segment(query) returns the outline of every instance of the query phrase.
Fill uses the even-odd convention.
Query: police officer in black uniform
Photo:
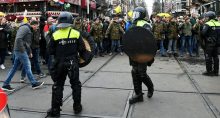
[[[141,63],[134,60],[130,58],[130,65],[132,66],[132,70],[131,72],[133,81],[134,89],[136,95],[131,98],[130,97],[129,103],[132,104],[139,102],[143,102],[142,84],[142,82],[147,86],[148,90],[148,95],[147,93],[148,98],[151,98],[153,95],[154,90],[154,86],[151,80],[151,79],[146,72],[147,70],[147,66],[151,66],[151,65],[154,61],[154,59],[150,62]],[[146,21],[144,19],[146,16],[146,9],[142,7],[138,7],[134,9],[133,14],[133,27],[137,26],[139,27],[143,27],[149,30],[151,30],[151,25]]]
[[[203,36],[205,41],[205,54],[206,68],[206,72],[203,73],[203,75],[208,76],[218,76],[219,74],[219,64],[218,51],[220,39],[220,22],[216,19],[216,15],[215,12],[211,11],[210,11],[206,13],[205,14],[206,19],[207,17],[208,22],[206,22],[203,28],[202,33]]]
[[[70,82],[72,90],[72,96],[74,101],[73,108],[73,109],[76,115],[82,111],[81,98],[81,83],[79,80],[79,64],[78,54],[81,55],[85,52],[85,45],[83,41],[79,32],[72,28],[73,18],[71,13],[67,12],[61,12],[61,13],[58,18],[58,23],[57,27],[58,29],[55,33],[54,31],[52,39],[50,42],[49,47],[49,51],[50,55],[53,55],[53,63],[53,67],[51,70],[51,77],[54,82],[53,86],[52,87],[52,106],[50,110],[48,112],[48,116],[51,117],[59,117],[61,109],[62,103],[63,94],[64,86],[67,74],[70,79]]]

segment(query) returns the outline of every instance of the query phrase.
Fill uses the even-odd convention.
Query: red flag
[[[64,4],[65,0],[59,0],[59,2],[60,4]]]

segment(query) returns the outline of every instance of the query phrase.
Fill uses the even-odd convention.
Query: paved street
[[[144,102],[130,106],[128,103],[128,99],[133,95],[133,86],[130,72],[131,68],[129,64],[127,56],[114,55],[113,57],[107,56],[100,58],[95,58],[89,66],[80,69],[80,78],[83,85],[82,92],[82,97],[83,111],[79,116],[74,115],[72,107],[73,101],[72,101],[70,85],[68,79],[66,83],[63,100],[62,114],[61,118],[140,118],[220,118],[220,77],[207,77],[200,75],[205,69],[203,57],[190,59],[188,58],[181,59],[156,57],[155,63],[147,70],[155,85],[155,93],[152,99],[148,99],[146,95],[148,89],[143,85],[145,92]],[[41,79],[41,81],[45,81],[45,87],[33,91],[29,83],[23,84],[19,82],[20,78],[20,72],[17,72],[11,85],[16,88],[16,91],[12,93],[8,93],[10,110],[11,110],[11,118],[46,118],[46,111],[50,108],[51,100],[51,93],[52,81],[49,77]],[[2,82],[5,80],[8,70],[11,66],[10,61],[6,61],[6,70],[0,70],[0,84],[2,87]],[[44,72],[47,72],[46,67],[42,66]]]

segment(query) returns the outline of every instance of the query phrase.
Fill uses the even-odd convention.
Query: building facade
[[[27,16],[40,16],[43,14],[48,14],[51,16],[57,17],[59,15],[60,11],[68,11],[72,13],[72,14],[76,16],[80,15],[86,17],[90,16],[92,17],[96,15],[96,11],[97,11],[96,7],[99,3],[94,0],[71,0],[65,0],[64,4],[60,4],[56,2],[53,1],[55,0],[0,0],[0,11],[4,12],[8,14],[15,15],[22,15],[25,10],[29,11],[28,12]],[[87,14],[87,7],[89,5],[89,14]],[[87,5],[87,1],[90,3],[88,4]],[[68,6],[70,7],[65,7]]]

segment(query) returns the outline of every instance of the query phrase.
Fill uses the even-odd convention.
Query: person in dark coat
[[[9,34],[10,30],[10,28],[8,27],[6,18],[2,18],[0,21],[1,21],[0,24],[0,67],[1,69],[5,69],[4,63],[7,49],[8,45],[8,40],[7,35]]]

